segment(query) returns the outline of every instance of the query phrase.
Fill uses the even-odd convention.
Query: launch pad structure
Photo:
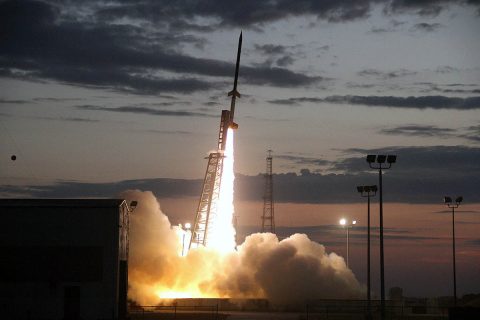
[[[220,197],[220,192],[223,170],[224,155],[227,137],[228,128],[237,129],[238,125],[233,121],[234,116],[236,97],[240,98],[240,94],[237,90],[237,85],[240,61],[242,42],[242,31],[239,38],[233,90],[228,93],[231,98],[230,110],[222,110],[218,138],[217,151],[211,152],[207,158],[208,162],[203,183],[200,197],[193,226],[189,245],[189,249],[201,246],[207,247],[208,245],[211,222],[220,214],[218,204]]]
[[[262,233],[266,232],[275,233],[274,205],[273,198],[273,184],[272,161],[272,150],[267,150],[266,164],[265,185],[264,200],[264,204],[262,217],[262,227],[261,231]]]

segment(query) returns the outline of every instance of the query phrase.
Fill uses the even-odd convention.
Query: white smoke
[[[152,192],[126,191],[122,195],[127,201],[134,200],[138,201],[138,206],[130,218],[129,297],[142,305],[156,304],[161,300],[159,293],[163,293],[168,296],[169,291],[178,297],[182,293],[186,297],[251,298],[267,298],[274,305],[289,305],[303,302],[308,299],[334,298],[338,299],[359,298],[364,294],[364,290],[355,277],[351,270],[347,268],[344,259],[334,253],[327,254],[324,246],[310,240],[303,234],[295,234],[281,241],[273,234],[267,233],[251,234],[234,252],[222,253],[206,248],[192,249],[185,258],[178,254],[182,249],[182,239],[176,228],[172,228],[167,216],[162,213],[158,202]]]

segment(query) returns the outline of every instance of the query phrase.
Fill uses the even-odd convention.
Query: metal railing
[[[218,303],[217,305],[207,306],[188,306],[168,305],[146,306],[130,306],[129,311],[129,316],[131,320],[150,319],[170,319],[179,320],[188,319],[211,320],[218,320]]]

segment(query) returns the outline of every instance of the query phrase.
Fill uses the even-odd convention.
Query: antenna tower
[[[268,232],[275,233],[274,207],[273,198],[273,185],[272,162],[272,150],[268,150],[266,160],[265,188],[264,199],[264,203],[262,219],[262,232]]]

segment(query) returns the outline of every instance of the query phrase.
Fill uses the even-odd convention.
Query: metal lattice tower
[[[218,151],[210,153],[203,183],[202,191],[197,209],[195,220],[192,231],[192,235],[190,241],[189,248],[196,247],[200,245],[206,246],[208,242],[209,226],[209,222],[218,214],[217,205],[220,193],[221,181],[223,170],[224,149],[226,141],[226,132],[228,128],[230,113],[228,110],[222,110],[222,115],[220,125],[218,141]]]
[[[272,162],[272,150],[268,150],[266,161],[265,187],[264,200],[264,205],[262,219],[262,232],[268,232],[275,233],[274,205],[273,198],[273,185]]]

